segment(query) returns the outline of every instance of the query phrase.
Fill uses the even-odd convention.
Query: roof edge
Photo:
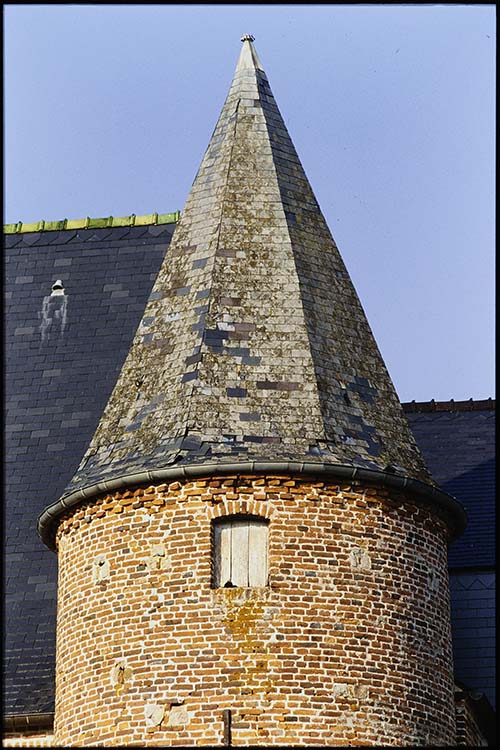
[[[296,475],[301,474],[324,478],[328,477],[361,481],[406,492],[429,505],[437,506],[447,517],[451,540],[457,537],[464,531],[466,524],[465,510],[458,500],[442,490],[416,479],[379,470],[366,469],[342,464],[331,464],[322,462],[274,461],[259,461],[191,464],[182,466],[161,468],[123,475],[88,486],[64,495],[55,503],[45,508],[39,517],[37,528],[40,538],[51,550],[56,551],[55,540],[58,520],[67,510],[101,494],[125,488],[130,489],[144,484],[185,479],[210,475],[279,473]]]
[[[433,399],[427,402],[418,402],[414,401],[402,403],[402,406],[405,413],[433,412],[440,411],[470,411],[495,410],[496,406],[496,401],[490,397],[487,399],[474,400],[472,397],[468,400],[456,401],[453,398],[448,401],[436,401]]]
[[[158,225],[164,224],[175,223],[180,219],[180,210],[170,213],[166,213],[160,214],[156,212],[151,214],[136,216],[134,213],[128,216],[116,217],[111,216],[99,218],[66,219],[55,221],[47,221],[43,220],[36,222],[28,223],[20,222],[3,225],[4,234],[15,234],[32,232],[51,231],[77,229],[91,229],[107,227]]]
[[[54,712],[48,712],[46,713],[24,714],[5,715],[3,718],[3,731],[12,733],[23,732],[27,730],[39,731],[47,729],[53,729],[54,719]]]

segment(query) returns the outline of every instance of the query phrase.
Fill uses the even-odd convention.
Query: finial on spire
[[[240,71],[244,69],[263,70],[262,66],[259,60],[255,49],[252,43],[255,39],[253,35],[249,34],[244,34],[241,38],[242,43],[249,42],[251,44],[243,44],[241,49],[240,56],[236,70],[236,72]]]

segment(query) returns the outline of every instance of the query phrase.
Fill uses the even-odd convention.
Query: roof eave
[[[466,516],[464,508],[455,498],[438,488],[407,476],[346,465],[321,462],[277,461],[263,461],[212,463],[204,463],[162,468],[123,475],[82,488],[65,495],[44,510],[38,520],[38,533],[44,543],[52,550],[56,551],[55,538],[59,518],[67,511],[86,501],[105,493],[115,492],[125,488],[130,489],[143,485],[196,477],[234,474],[245,475],[260,475],[264,473],[300,475],[365,482],[370,485],[376,485],[401,491],[443,512],[447,519],[451,541],[464,531],[466,524]]]

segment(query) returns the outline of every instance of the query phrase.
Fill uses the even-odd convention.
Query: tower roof
[[[172,468],[273,462],[341,466],[376,472],[387,472],[432,484],[353,286],[292,143],[249,35],[245,37],[231,87],[157,278],[125,364],[87,452],[60,502],[64,506],[101,488],[127,484],[127,477],[153,477]]]

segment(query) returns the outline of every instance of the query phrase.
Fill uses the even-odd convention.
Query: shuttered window
[[[266,519],[249,516],[233,516],[216,520],[213,524],[213,587],[241,587],[266,586],[268,582],[268,523]]]

